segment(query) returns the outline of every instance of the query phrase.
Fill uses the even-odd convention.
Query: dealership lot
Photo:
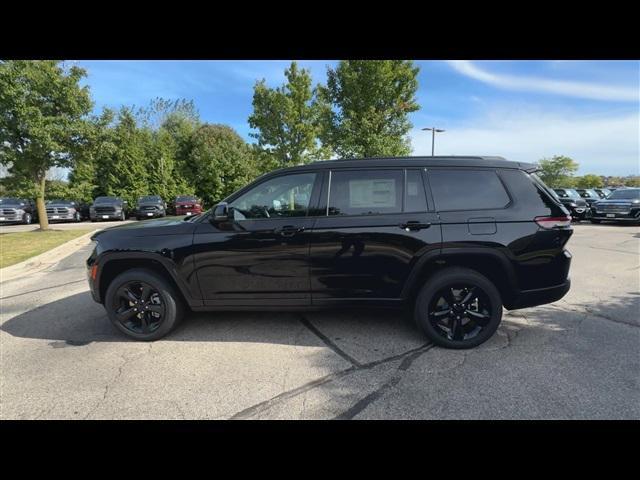
[[[591,418],[640,419],[640,226],[579,224],[567,246],[574,257],[571,271],[572,289],[564,299],[548,306],[505,312],[500,330],[490,341],[473,350],[455,351],[431,347],[401,312],[361,310],[296,313],[213,313],[192,314],[176,332],[156,343],[139,343],[126,339],[112,328],[102,307],[91,300],[85,277],[84,261],[90,252],[90,245],[41,272],[0,284],[1,419],[164,418],[342,419],[549,418],[587,419]],[[79,226],[107,225],[82,222]]]

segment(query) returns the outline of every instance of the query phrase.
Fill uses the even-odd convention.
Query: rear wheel
[[[107,290],[104,304],[109,318],[114,326],[123,333],[135,339],[145,341],[152,341],[163,337],[171,331],[178,325],[184,314],[184,307],[179,296],[170,283],[156,273],[142,269],[134,269],[122,273],[112,281]]]
[[[502,302],[499,292],[493,283],[484,276],[474,270],[452,267],[439,272],[429,279],[422,288],[417,298],[414,313],[416,323],[433,343],[446,348],[461,349],[472,348],[488,340],[496,331],[500,323],[502,315]]]

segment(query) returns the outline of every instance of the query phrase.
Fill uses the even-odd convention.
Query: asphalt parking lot
[[[111,327],[101,306],[90,300],[83,262],[89,254],[89,246],[39,273],[0,284],[1,419],[353,419],[640,419],[640,226],[578,224],[568,246],[573,255],[571,292],[562,300],[550,305],[505,313],[501,327],[492,339],[474,350],[454,351],[432,347],[400,312],[359,310],[304,313],[212,313],[191,315],[176,332],[156,343],[139,343],[124,338]]]

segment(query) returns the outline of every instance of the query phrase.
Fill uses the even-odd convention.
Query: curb
[[[99,230],[93,230],[83,235],[66,242],[52,249],[30,258],[22,262],[0,269],[0,283],[41,271],[65,258],[90,242],[90,236]]]

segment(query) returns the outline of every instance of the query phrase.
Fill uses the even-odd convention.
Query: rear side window
[[[509,205],[510,199],[503,185],[495,171],[489,170],[429,170],[429,178],[436,209],[440,211],[463,210],[496,209],[501,209]]]
[[[424,212],[427,210],[426,195],[421,170],[406,170],[405,204],[404,212]]]
[[[329,193],[329,215],[370,215],[396,213],[400,213],[402,209],[403,181],[403,170],[361,170],[357,171],[332,171]]]

